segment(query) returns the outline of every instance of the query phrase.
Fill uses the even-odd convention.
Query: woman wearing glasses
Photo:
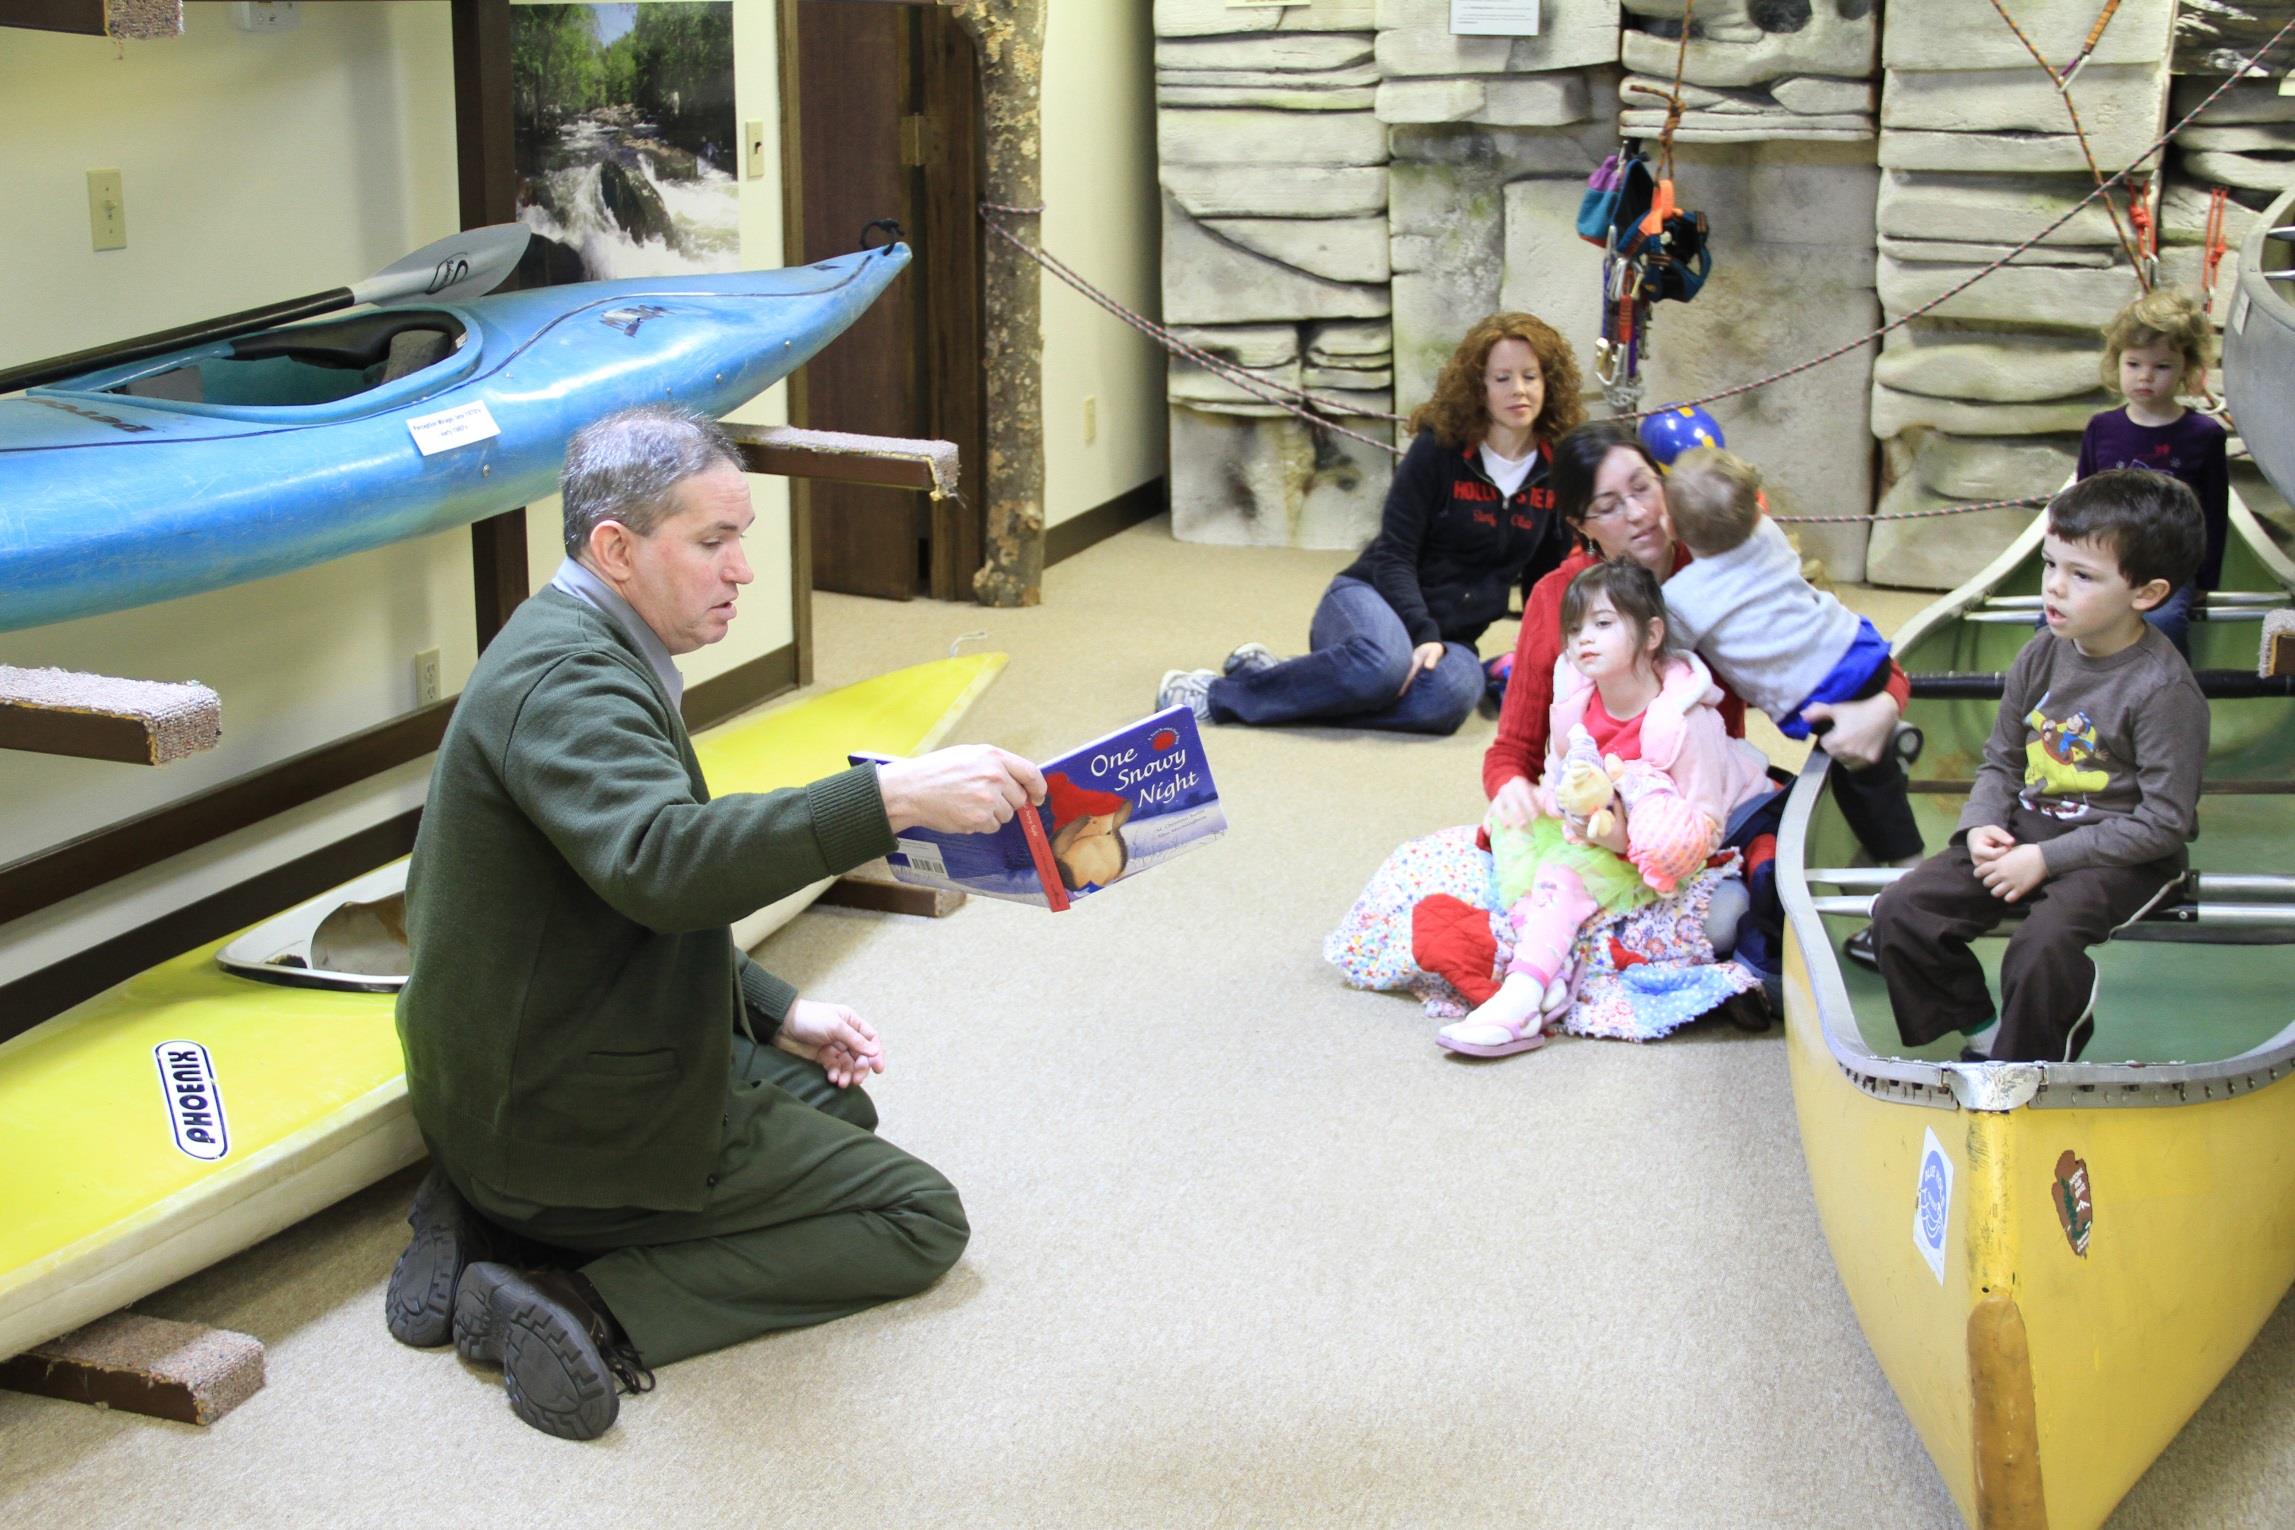
[[[1664,580],[1690,559],[1674,536],[1663,497],[1661,469],[1626,424],[1602,420],[1574,430],[1554,447],[1551,477],[1560,516],[1582,545],[1530,590],[1494,741],[1484,755],[1484,786],[1495,806],[1528,810],[1530,788],[1544,759],[1554,665],[1560,653],[1560,609],[1563,592],[1577,572],[1603,558],[1631,558]],[[1893,669],[1887,690],[1867,700],[1837,704],[1823,745],[1834,757],[1855,765],[1876,763],[1890,743],[1910,687],[1900,669]],[[1743,703],[1731,693],[1721,708],[1732,736],[1743,736]]]
[[[1415,439],[1395,472],[1377,537],[1328,587],[1311,620],[1308,654],[1285,660],[1260,643],[1245,643],[1229,654],[1221,670],[1172,670],[1160,682],[1157,706],[1186,705],[1205,721],[1263,724],[1318,721],[1352,727],[1439,734],[1455,732],[1483,694],[1484,676],[1475,644],[1490,623],[1505,616],[1516,588],[1526,591],[1569,550],[1548,477],[1552,442],[1583,420],[1580,374],[1569,343],[1542,321],[1525,313],[1499,313],[1474,324],[1446,363],[1428,400],[1408,422]]]

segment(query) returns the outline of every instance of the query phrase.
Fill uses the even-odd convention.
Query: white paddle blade
[[[354,302],[386,306],[415,302],[451,302],[477,297],[494,289],[514,271],[532,235],[524,224],[508,223],[467,230],[417,250],[349,289]]]

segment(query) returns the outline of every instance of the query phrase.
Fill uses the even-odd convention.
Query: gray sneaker
[[[1159,685],[1156,704],[1158,711],[1174,706],[1185,706],[1202,722],[1212,721],[1208,692],[1209,683],[1221,677],[1215,672],[1207,669],[1188,670],[1176,669],[1165,673]]]
[[[1272,667],[1281,662],[1280,658],[1262,643],[1248,642],[1236,648],[1224,661],[1222,671],[1225,676],[1231,678],[1253,673]]]

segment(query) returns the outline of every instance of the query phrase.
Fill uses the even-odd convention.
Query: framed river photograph
[[[633,4],[525,4],[512,6],[513,126],[520,220],[535,234],[519,273],[527,286],[740,268],[732,6],[729,0],[648,0]]]

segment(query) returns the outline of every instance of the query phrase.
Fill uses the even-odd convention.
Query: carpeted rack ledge
[[[215,746],[220,736],[220,700],[212,689],[194,682],[170,683],[93,675],[52,668],[31,669],[0,665],[0,748],[159,766]]]
[[[263,1345],[246,1334],[121,1311],[0,1363],[0,1387],[201,1425],[211,1424],[259,1390],[265,1381]]]

